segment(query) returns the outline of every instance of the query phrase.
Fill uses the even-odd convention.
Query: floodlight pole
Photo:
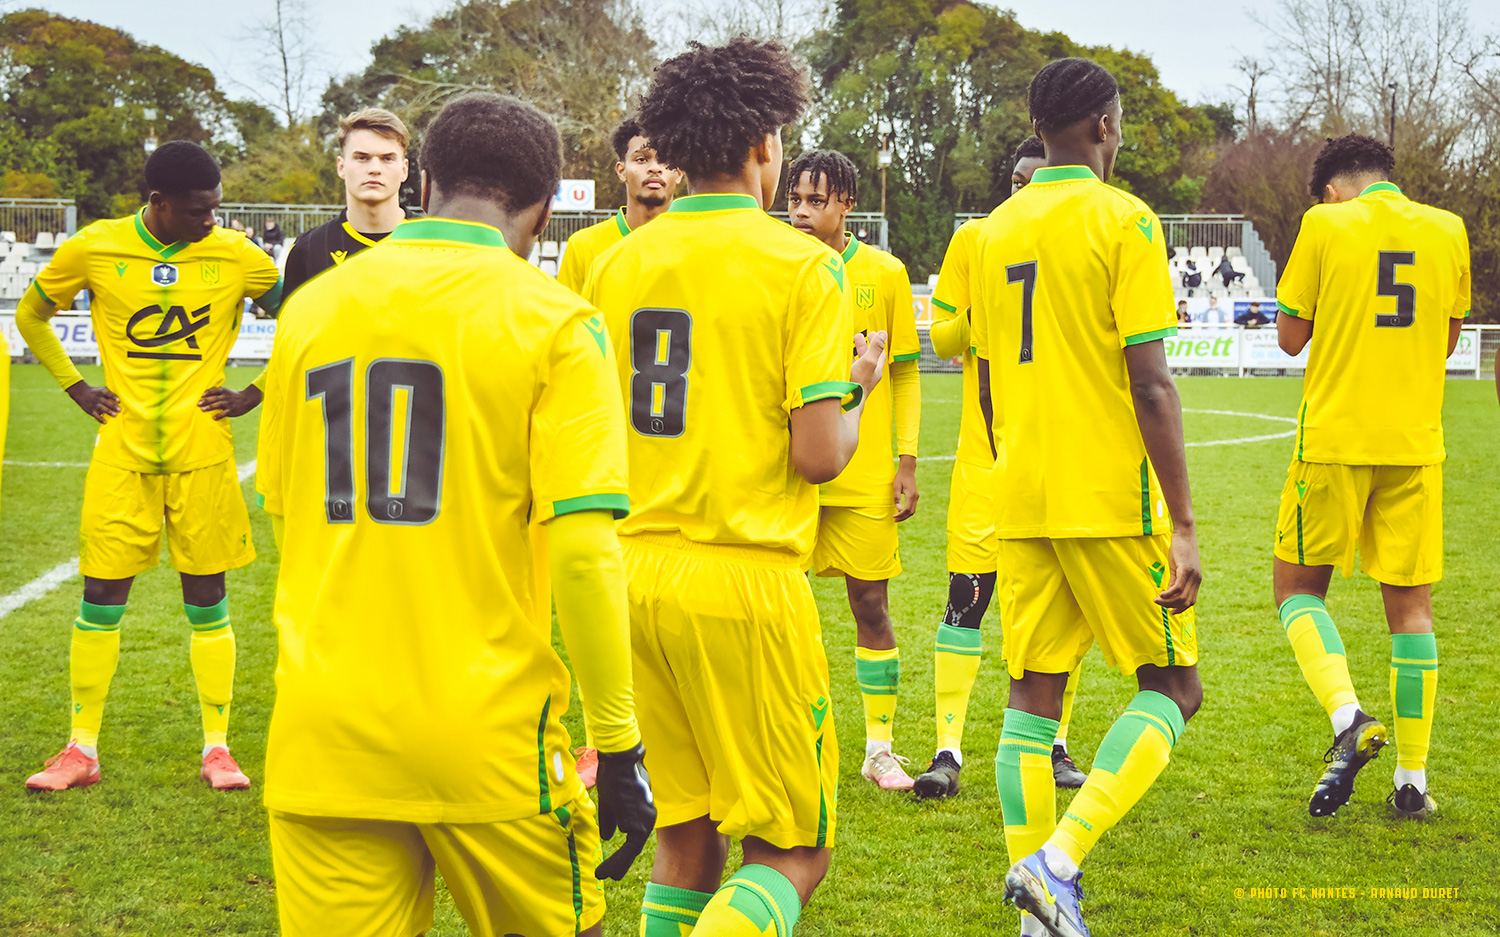
[[[1392,92],[1389,115],[1388,145],[1394,150],[1394,137],[1397,101],[1396,96],[1398,85],[1397,83],[1389,83],[1388,88]]]

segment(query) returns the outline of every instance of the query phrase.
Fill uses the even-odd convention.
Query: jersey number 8
[[[680,309],[647,307],[636,310],[630,320],[630,353],[633,372],[630,387],[630,415],[632,428],[642,436],[679,437],[684,433],[688,386],[687,371],[691,362],[691,339],[692,319],[689,313]]]
[[[386,524],[423,525],[435,520],[440,509],[445,440],[445,405],[443,372],[437,363],[406,359],[377,359],[367,368],[365,396],[366,444],[365,448],[366,510],[373,521]],[[309,370],[306,375],[306,401],[321,399],[325,427],[326,477],[325,511],[328,524],[354,523],[353,420],[353,359],[347,359]]]

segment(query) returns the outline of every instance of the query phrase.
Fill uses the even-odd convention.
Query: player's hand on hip
[[[851,380],[861,385],[867,397],[885,374],[887,334],[885,331],[873,331],[866,336],[861,334],[854,335],[854,345],[856,356],[851,372]]]
[[[116,416],[121,412],[119,398],[105,386],[94,387],[82,380],[68,387],[65,391],[84,412],[101,424],[106,423],[109,417]]]
[[[1184,611],[1195,604],[1202,577],[1202,570],[1195,530],[1190,527],[1185,529],[1179,528],[1173,531],[1169,555],[1171,577],[1167,587],[1155,600],[1157,604],[1175,611]]]
[[[919,496],[916,475],[916,457],[911,455],[902,455],[899,459],[899,465],[894,482],[894,495],[897,511],[894,518],[898,523],[915,515]]]
[[[261,403],[263,395],[259,388],[253,384],[238,392],[226,387],[211,388],[204,393],[198,404],[201,411],[214,413],[213,420],[243,416],[248,413]]]
[[[596,787],[601,844],[612,840],[617,829],[626,835],[623,844],[596,867],[596,877],[602,879],[621,880],[642,850],[654,828],[657,814],[647,772],[643,763],[645,751],[643,745],[637,744],[631,749],[620,752],[599,752]]]

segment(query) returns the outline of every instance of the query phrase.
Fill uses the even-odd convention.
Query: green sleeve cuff
[[[612,512],[616,520],[622,519],[629,514],[629,503],[628,496],[624,494],[594,494],[556,501],[553,504],[553,515],[556,516],[588,510],[607,510]]]
[[[1296,318],[1302,318],[1301,313],[1278,300],[1277,305],[1278,311],[1283,314]]]
[[[957,313],[957,308],[956,307],[934,297],[931,298],[931,302],[935,305],[951,313]]]
[[[803,406],[818,400],[830,398],[842,398],[852,395],[852,399],[841,406],[844,411],[848,411],[858,406],[863,400],[863,387],[855,382],[843,381],[825,381],[806,386],[801,389],[800,394]]]
[[[1125,345],[1130,346],[1159,340],[1177,335],[1178,329],[1174,326],[1130,336],[1125,338]]]
[[[921,355],[920,351],[918,352],[894,356],[891,360],[894,363],[913,361],[920,359]]]
[[[274,316],[279,312],[283,299],[284,281],[283,277],[278,277],[276,283],[269,289],[257,297],[253,297],[256,304]]]
[[[58,305],[41,289],[39,282],[34,280],[32,284],[32,287],[44,302],[55,307]]]

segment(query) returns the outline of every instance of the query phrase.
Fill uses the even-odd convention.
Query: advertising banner
[[[97,358],[100,353],[89,314],[61,313],[51,319],[50,323],[70,358]],[[275,320],[261,319],[247,313],[242,318],[239,333],[230,354],[230,359],[268,360],[271,354],[276,328]],[[0,333],[4,334],[10,355],[19,357],[27,346],[15,324],[13,312],[0,315]]]
[[[552,211],[592,211],[595,207],[595,180],[562,179],[552,202]]]

